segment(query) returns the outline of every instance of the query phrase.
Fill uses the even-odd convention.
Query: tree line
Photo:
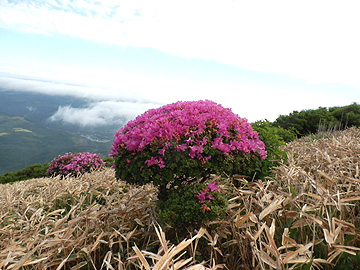
[[[319,107],[318,109],[314,109],[298,111],[294,111],[288,115],[280,115],[273,123],[273,125],[284,129],[290,131],[295,134],[297,138],[317,133],[317,132],[321,131],[342,130],[352,126],[360,127],[360,105],[355,102],[349,105],[340,107],[329,107],[331,108]]]

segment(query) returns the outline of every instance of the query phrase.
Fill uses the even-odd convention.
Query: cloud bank
[[[72,84],[60,81],[54,81],[46,79],[0,73],[0,90],[15,91],[32,92],[58,96],[72,96],[86,100],[90,103],[87,107],[78,108],[70,106],[59,107],[57,112],[49,118],[50,121],[76,125],[84,127],[92,127],[106,125],[116,125],[123,124],[149,109],[159,107],[161,104],[146,99],[130,91],[117,91],[110,89],[105,89],[89,86]],[[26,108],[31,112],[37,109],[31,106]]]
[[[137,115],[142,113],[149,109],[149,104],[143,104],[126,102],[106,101],[94,103],[85,108],[74,108],[71,106],[59,107],[58,111],[49,118],[50,121],[56,122],[60,122],[68,124],[78,125],[84,127],[96,127],[108,125],[107,126],[124,124],[130,120],[134,119]]]
[[[207,81],[188,81],[184,79],[159,78],[136,75],[129,75],[117,84],[117,88],[98,87],[36,77],[15,75],[6,73],[0,73],[0,88],[15,91],[21,91],[38,92],[49,95],[66,96],[72,96],[89,100],[89,105],[83,109],[70,106],[62,107],[51,117],[52,121],[59,121],[65,123],[86,126],[104,125],[122,122],[130,120],[149,109],[158,107],[181,100],[190,101],[209,99],[231,109],[240,116],[246,118],[251,122],[266,119],[273,121],[281,114],[288,114],[294,110],[311,109],[320,106],[327,107],[348,105],[359,100],[359,93],[355,90],[351,95],[337,94],[337,88],[333,91],[329,88],[306,89],[294,92],[285,87],[256,84],[215,82],[211,80]],[[97,74],[84,74],[90,77]]]

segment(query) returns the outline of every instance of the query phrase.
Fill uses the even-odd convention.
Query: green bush
[[[303,110],[299,112],[298,111],[294,111],[288,115],[282,115],[277,118],[274,124],[285,129],[290,130],[295,132],[298,137],[306,136],[317,132],[321,122],[328,124],[332,124],[337,122],[337,118],[333,117],[327,108],[320,107],[315,110]]]
[[[221,218],[225,214],[228,203],[224,195],[220,193],[218,189],[210,190],[209,186],[217,186],[214,181],[207,186],[201,183],[197,183],[191,186],[182,186],[176,189],[171,190],[171,192],[167,200],[158,202],[158,208],[160,212],[159,217],[163,223],[173,226],[180,226],[189,227]]]
[[[329,111],[333,117],[337,119],[337,120],[340,124],[340,126],[345,127],[351,127],[353,126],[360,127],[360,105],[356,103],[347,106],[339,107],[333,107],[329,109]]]
[[[267,155],[266,159],[262,160],[260,169],[258,171],[257,177],[262,179],[267,176],[271,176],[271,168],[279,165],[281,160],[286,161],[287,155],[285,151],[280,148],[288,142],[296,139],[296,135],[290,131],[276,126],[272,123],[266,120],[264,121],[259,121],[252,123],[253,129],[258,132],[260,140],[264,141],[267,151]]]
[[[43,164],[34,164],[27,167],[21,170],[7,173],[3,174],[5,175],[0,176],[0,183],[8,183],[25,180],[30,179],[43,177],[47,176],[47,170],[49,166],[48,162]]]
[[[110,157],[107,157],[103,158],[104,163],[105,161],[105,166],[109,168],[113,167],[114,165],[114,159]]]
[[[360,104],[354,103],[346,106],[338,107],[329,107],[331,108],[319,107],[318,109],[314,109],[298,111],[294,111],[288,115],[281,115],[275,120],[273,124],[277,126],[281,127],[286,130],[290,130],[297,135],[297,137],[307,136],[308,135],[317,133],[319,131],[319,127],[322,131],[326,131],[326,129],[335,129],[340,130],[349,127],[355,126],[360,128]]]

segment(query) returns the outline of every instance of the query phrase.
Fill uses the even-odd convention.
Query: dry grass
[[[78,269],[83,265],[98,265],[100,260],[104,266],[112,260],[117,261],[120,266],[124,259],[120,256],[131,250],[133,244],[132,239],[144,236],[140,228],[148,226],[151,221],[150,211],[154,197],[154,189],[150,186],[128,189],[125,183],[114,181],[114,173],[111,169],[103,172],[96,172],[77,178],[52,178],[38,179],[3,185],[0,200],[2,207],[0,211],[1,222],[0,233],[0,269],[19,269],[23,266],[35,265],[35,269],[61,269],[65,265],[69,268]],[[104,244],[108,247],[107,254],[102,254]]]
[[[275,177],[266,181],[257,181],[250,183],[240,177],[238,189],[230,185],[227,179],[219,179],[224,190],[231,195],[226,219],[213,222],[206,227],[191,231],[185,240],[177,244],[170,243],[164,234],[170,229],[157,226],[154,208],[156,190],[150,185],[142,187],[129,186],[123,182],[114,180],[114,171],[110,169],[73,178],[46,178],[1,185],[0,204],[0,269],[194,269],[292,269],[305,264],[311,269],[331,269],[344,263],[351,263],[354,270],[360,261],[356,254],[360,251],[359,230],[360,170],[360,129],[352,128],[317,140],[310,137],[303,138],[287,145],[288,162],[275,169]]]

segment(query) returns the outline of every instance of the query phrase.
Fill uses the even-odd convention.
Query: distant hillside
[[[32,164],[50,162],[54,157],[67,152],[80,152],[87,151],[95,153],[99,153],[103,157],[107,156],[112,142],[101,142],[93,141],[81,136],[73,134],[69,132],[52,128],[47,128],[40,124],[29,120],[21,116],[12,115],[0,112],[0,175],[12,171],[21,169]]]
[[[127,122],[125,119],[119,119],[118,124],[110,123],[108,125],[88,126],[82,126],[74,124],[69,124],[59,121],[52,122],[48,119],[55,114],[60,107],[65,107],[70,106],[74,108],[86,108],[94,101],[84,98],[80,98],[69,96],[61,96],[30,92],[7,90],[0,85],[0,113],[21,116],[28,120],[47,128],[55,128],[61,130],[67,131],[90,138],[94,140],[105,141],[113,140],[114,133]]]

